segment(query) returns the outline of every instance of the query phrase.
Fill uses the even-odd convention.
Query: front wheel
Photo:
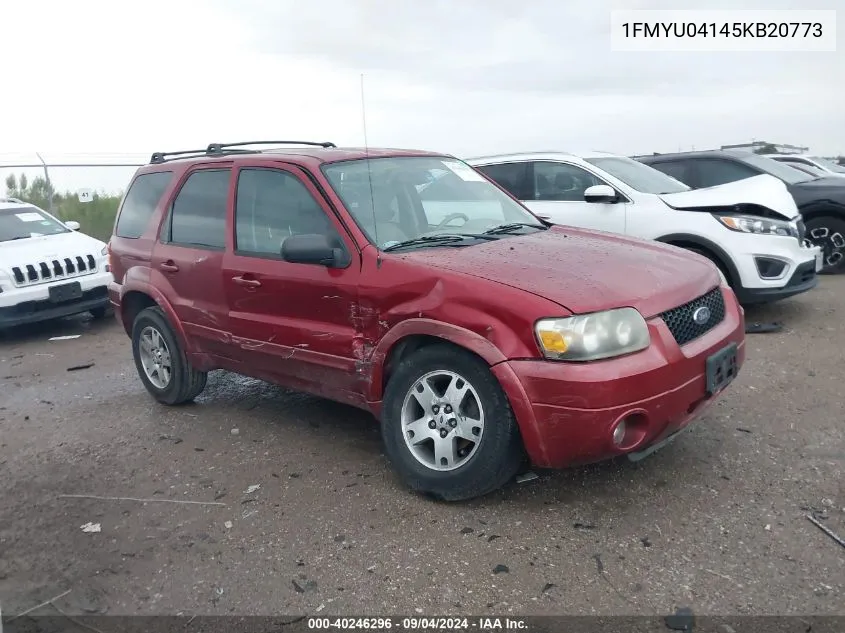
[[[819,274],[833,274],[845,272],[845,220],[828,216],[813,219],[806,222],[806,239],[814,245],[822,248],[823,254],[823,267]]]
[[[516,474],[524,457],[519,431],[507,398],[486,364],[467,352],[447,345],[434,345],[422,349],[400,363],[390,379],[385,394],[382,418],[382,434],[387,455],[400,476],[411,489],[447,501],[463,500],[484,495],[500,487]]]

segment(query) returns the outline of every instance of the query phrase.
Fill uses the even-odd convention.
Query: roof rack
[[[154,152],[150,159],[150,164],[162,163],[173,159],[204,156],[221,156],[231,154],[260,152],[260,150],[242,149],[246,146],[257,145],[301,145],[328,148],[336,148],[336,144],[329,142],[297,141],[254,141],[231,143],[210,143],[205,150],[189,150],[170,152]]]

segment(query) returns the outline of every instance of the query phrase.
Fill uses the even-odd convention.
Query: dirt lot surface
[[[0,599],[4,614],[19,613],[70,590],[55,603],[68,614],[487,614],[656,614],[687,605],[698,614],[845,614],[845,549],[805,518],[810,509],[818,510],[829,528],[845,537],[845,423],[843,419],[845,278],[824,278],[816,291],[746,315],[749,320],[782,320],[783,332],[749,335],[747,365],[724,399],[675,443],[638,464],[622,461],[552,473],[469,503],[448,505],[417,497],[401,487],[385,462],[375,421],[363,412],[238,376],[216,372],[196,404],[178,409],[158,406],[144,390],[133,366],[128,338],[113,321],[93,322],[78,318],[13,332],[0,339]],[[87,523],[101,524],[99,533],[82,530]],[[71,334],[80,338],[50,341],[51,337]],[[122,499],[76,498],[68,494]]]

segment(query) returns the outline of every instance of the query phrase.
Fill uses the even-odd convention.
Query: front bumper
[[[98,273],[68,280],[79,282],[82,290],[82,297],[73,300],[57,303],[50,301],[48,289],[52,284],[43,284],[21,288],[4,288],[4,292],[0,294],[0,328],[10,327],[64,317],[109,306],[107,285],[113,278],[110,272],[100,272]]]
[[[682,347],[678,346],[664,322],[659,318],[648,321],[653,344],[646,350],[629,356],[583,364],[561,363],[538,360],[512,360],[495,365],[492,369],[506,392],[517,419],[525,447],[532,462],[536,467],[557,468],[600,461],[628,453],[640,452],[685,427],[718,399],[719,395],[707,396],[705,364],[708,357],[731,343],[737,343],[737,362],[740,368],[745,358],[745,328],[744,317],[730,290],[722,288],[726,306],[725,318],[718,326]],[[618,448],[613,441],[613,430],[621,419],[630,419],[631,439]]]
[[[784,285],[777,287],[749,287],[735,288],[736,295],[742,305],[752,305],[773,302],[800,294],[816,287],[818,283],[817,267],[815,258],[793,268],[793,272]]]
[[[732,256],[738,279],[734,279],[733,287],[741,304],[748,305],[772,302],[808,291],[817,285],[816,274],[820,266],[820,249],[814,246],[808,247],[795,238],[744,234],[730,234],[725,240],[725,244],[720,245]],[[776,264],[776,275],[770,276],[772,272],[764,270],[771,264]]]

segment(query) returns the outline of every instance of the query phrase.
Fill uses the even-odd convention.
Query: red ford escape
[[[204,389],[208,370],[226,369],[366,409],[380,419],[386,453],[403,480],[413,489],[447,500],[467,499],[495,490],[516,474],[526,455],[536,467],[559,468],[624,455],[636,460],[664,444],[704,410],[736,375],[745,357],[744,315],[709,261],[681,249],[652,242],[547,224],[464,162],[450,156],[417,151],[341,149],[330,143],[282,142],[211,144],[205,151],[157,153],[135,175],[121,205],[110,244],[112,305],[131,340],[136,368],[147,390],[159,401],[172,406],[192,400]]]

